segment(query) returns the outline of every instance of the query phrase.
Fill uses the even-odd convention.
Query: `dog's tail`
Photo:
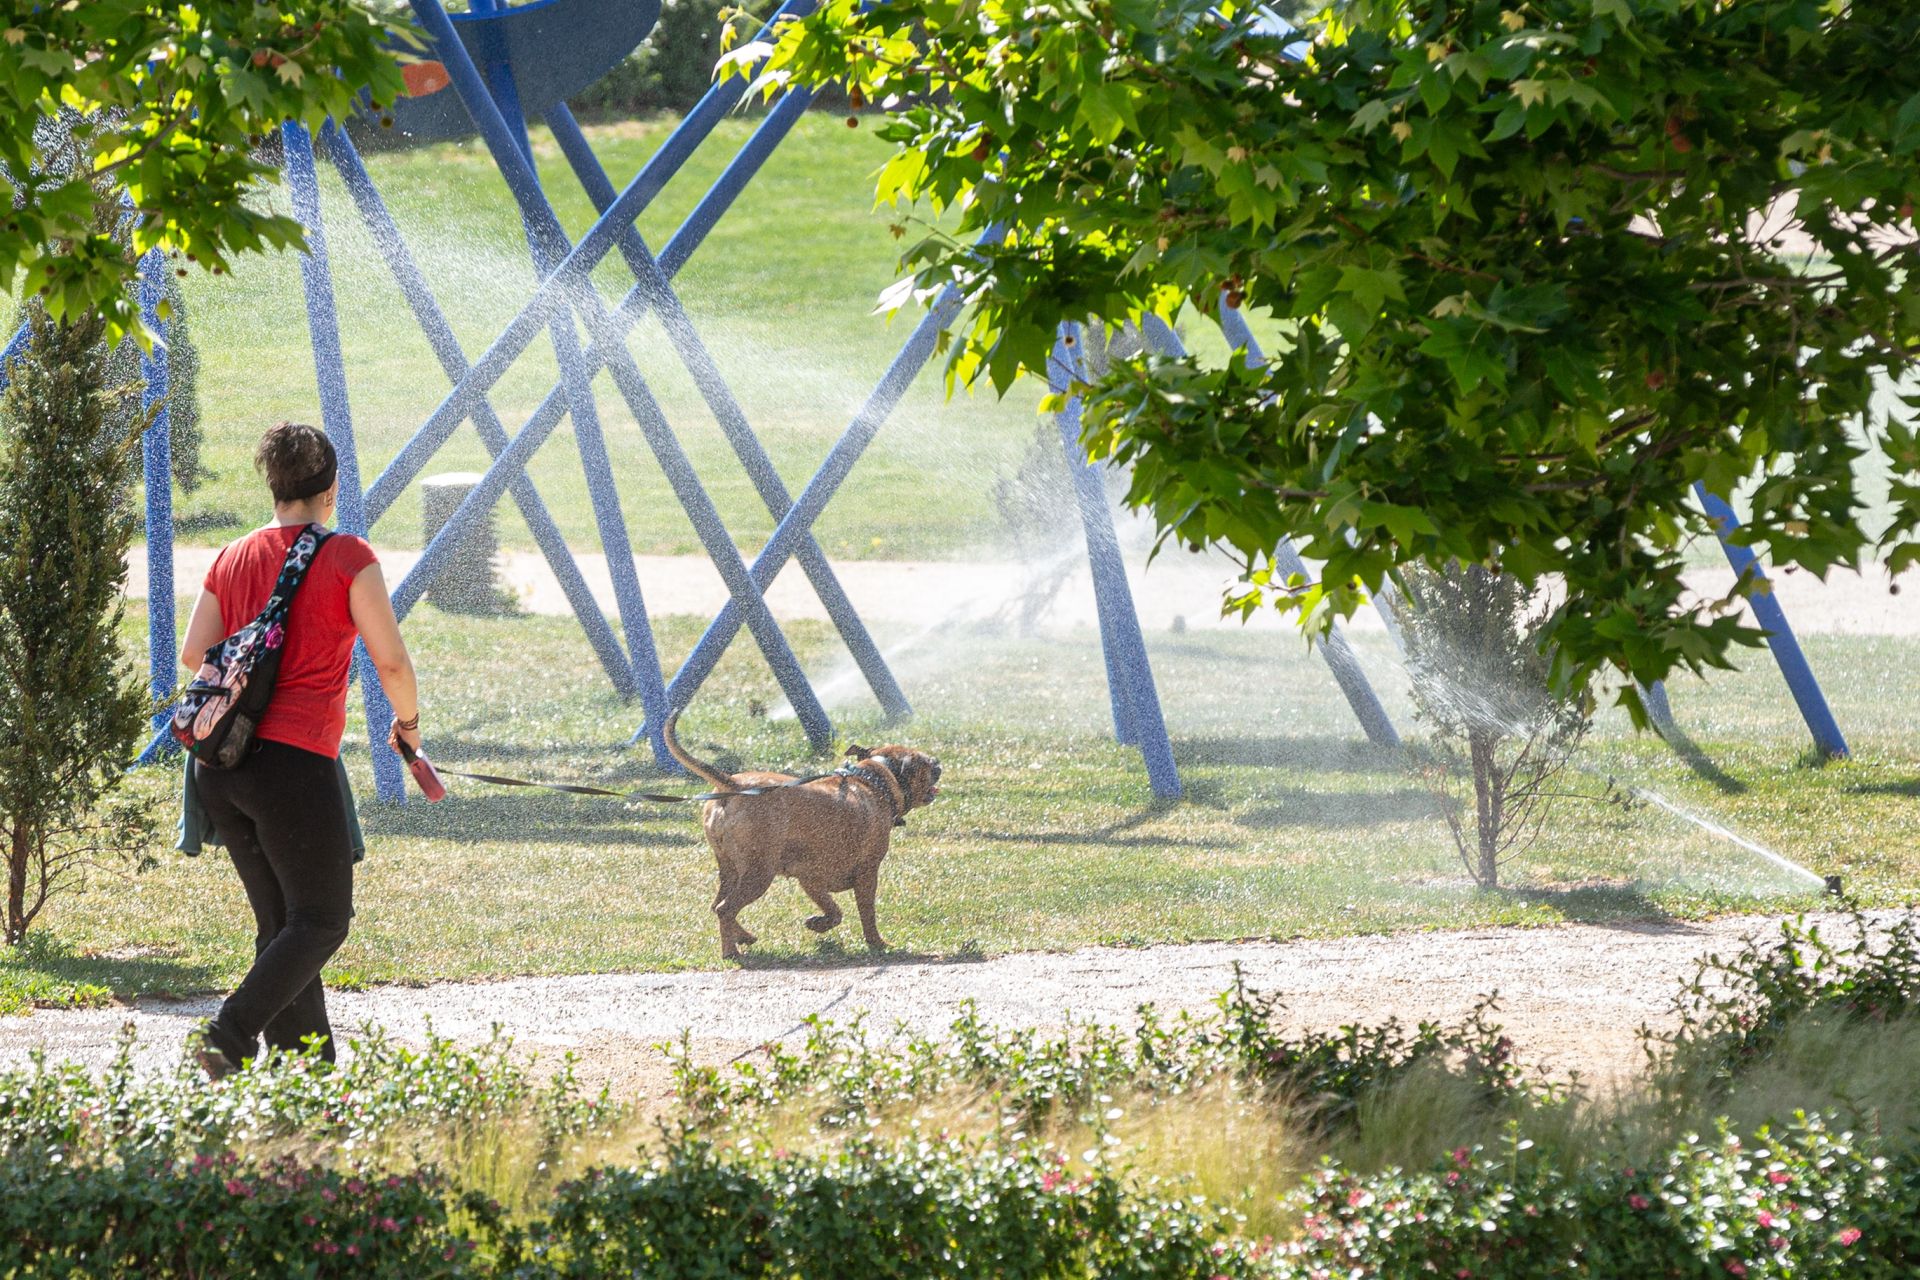
[[[671,756],[686,769],[718,790],[731,791],[738,789],[730,776],[722,772],[716,767],[693,756],[682,747],[674,733],[680,713],[674,712],[667,720],[663,728],[664,741]]]

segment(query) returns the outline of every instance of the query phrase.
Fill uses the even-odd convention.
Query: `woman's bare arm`
[[[224,638],[220,603],[212,591],[203,589],[196,602],[188,623],[180,657],[181,665],[192,672],[197,672],[205,660],[206,651]]]
[[[397,722],[417,720],[419,711],[416,674],[393,611],[380,567],[377,563],[368,565],[354,578],[349,595],[350,612],[396,717],[395,734],[417,750],[420,745],[419,729],[400,730]]]

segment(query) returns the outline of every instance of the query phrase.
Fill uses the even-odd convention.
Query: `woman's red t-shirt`
[[[368,543],[358,536],[336,533],[322,545],[291,605],[277,680],[255,736],[336,758],[345,725],[345,707],[351,652],[358,633],[350,615],[349,590],[354,577],[377,559]],[[283,566],[288,550],[304,526],[289,525],[261,528],[227,545],[217,556],[203,584],[220,602],[223,635],[230,635],[254,619],[264,607]]]

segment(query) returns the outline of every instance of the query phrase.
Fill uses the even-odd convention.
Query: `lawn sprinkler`
[[[1843,880],[1842,876],[1837,874],[1824,876],[1825,890],[1828,896],[1839,897],[1844,896]]]

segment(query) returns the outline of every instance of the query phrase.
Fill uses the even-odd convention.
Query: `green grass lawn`
[[[959,633],[899,670],[921,714],[897,735],[943,757],[947,793],[900,832],[883,876],[881,926],[902,955],[935,956],[1086,945],[1689,916],[1816,905],[1806,886],[1761,858],[1656,810],[1564,802],[1502,892],[1474,890],[1455,861],[1434,802],[1388,753],[1366,746],[1324,668],[1293,637],[1230,631],[1149,637],[1189,796],[1174,806],[1152,803],[1137,756],[1111,742],[1096,637],[1090,628],[1054,641]],[[360,873],[356,928],[332,969],[334,980],[376,982],[718,965],[710,859],[692,811],[458,783],[443,805],[376,806],[356,699],[348,749],[372,850]],[[1607,774],[1649,788],[1823,873],[1836,872],[1867,902],[1900,901],[1920,882],[1920,851],[1912,837],[1920,758],[1905,715],[1920,692],[1920,642],[1813,637],[1807,645],[1856,747],[1856,760],[1814,769],[1801,763],[1805,737],[1770,663],[1672,693],[1696,748],[1688,758],[1607,718],[1581,761],[1593,791]],[[643,754],[623,749],[639,713],[613,698],[569,619],[459,619],[423,606],[407,626],[425,680],[429,749],[455,767],[608,783],[657,781]],[[34,947],[0,962],[0,999],[56,1001],[76,982],[124,993],[221,987],[241,973],[250,931],[239,887],[223,858],[166,854],[158,870],[131,878],[101,874],[50,909]],[[737,644],[682,725],[685,740],[725,764],[817,767],[794,723],[758,712],[780,699],[755,651]],[[857,931],[821,940],[803,930],[804,897],[785,880],[746,915],[762,939],[749,964],[836,963],[861,951]],[[1381,637],[1358,636],[1359,648],[1403,727],[1410,728],[1403,683]],[[795,644],[818,676],[842,661],[825,628],[799,626]],[[890,735],[858,699],[839,720],[843,733],[870,742]],[[697,621],[673,617],[659,628],[670,663],[692,647]],[[178,775],[157,769],[136,775],[136,788],[171,794]]]

